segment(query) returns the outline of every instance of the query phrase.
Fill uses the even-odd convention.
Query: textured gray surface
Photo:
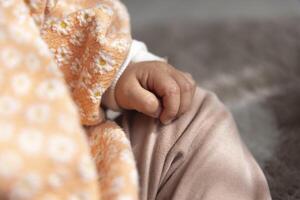
[[[131,12],[135,38],[146,41],[152,51],[169,58],[170,62],[182,70],[192,72],[199,85],[215,92],[232,111],[243,139],[263,168],[268,178],[274,200],[293,200],[300,199],[300,108],[299,104],[300,100],[300,2],[295,0],[190,0],[186,1],[178,0],[124,0]]]

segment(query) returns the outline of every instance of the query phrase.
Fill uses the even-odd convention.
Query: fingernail
[[[165,125],[168,125],[172,123],[172,120],[169,120],[162,123]]]
[[[153,118],[158,118],[160,116],[160,112],[156,112],[153,116],[155,117]]]
[[[161,110],[162,109],[158,109],[153,116],[154,118],[158,118],[160,116]]]

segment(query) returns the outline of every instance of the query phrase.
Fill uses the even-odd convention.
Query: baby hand
[[[185,113],[190,107],[194,93],[196,88],[196,84],[191,75],[177,70],[171,66],[164,62],[153,61],[149,62],[143,62],[131,64],[128,67],[120,78],[115,89],[115,96],[117,104],[123,109],[136,110],[154,118],[159,118],[162,123],[168,124],[178,117]]]

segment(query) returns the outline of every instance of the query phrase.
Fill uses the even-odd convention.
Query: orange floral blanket
[[[0,182],[1,194],[4,199],[41,200],[64,199],[72,200],[79,199],[98,199],[121,200],[138,199],[138,185],[136,168],[129,142],[124,133],[114,122],[107,121],[100,106],[103,93],[110,87],[115,75],[125,59],[131,44],[129,18],[125,7],[116,0],[0,0]],[[88,126],[85,132],[80,125]]]

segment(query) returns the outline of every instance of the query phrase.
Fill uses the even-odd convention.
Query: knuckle
[[[180,109],[178,113],[178,116],[180,116],[187,112],[189,109],[191,105],[191,101],[188,102],[184,105],[180,107]]]
[[[192,75],[189,73],[187,72],[185,73],[188,78],[193,79]]]
[[[193,80],[191,84],[191,87],[192,91],[196,91],[195,90],[197,87],[197,83]]]
[[[195,80],[193,79],[191,79],[192,84],[193,88],[197,87],[197,84]]]
[[[155,100],[151,98],[150,100],[150,98],[146,98],[143,104],[144,109],[147,110],[153,110],[151,109],[155,106],[156,102]]]
[[[191,78],[191,82],[194,87],[195,87],[197,83],[196,83],[195,79]]]
[[[190,73],[185,73],[187,77],[193,85],[196,85],[196,83],[193,77]]]
[[[177,110],[173,109],[172,109],[168,110],[168,111],[166,115],[166,117],[170,119],[174,118],[177,114]]]
[[[185,110],[184,109],[180,109],[177,115],[178,117],[182,116],[185,112]]]
[[[180,88],[176,85],[174,84],[170,84],[171,85],[167,85],[165,88],[165,92],[166,96],[171,96],[176,95],[180,92]]]
[[[188,92],[192,91],[193,88],[193,84],[190,83],[186,81],[186,82],[181,85],[182,91],[183,92]]]

